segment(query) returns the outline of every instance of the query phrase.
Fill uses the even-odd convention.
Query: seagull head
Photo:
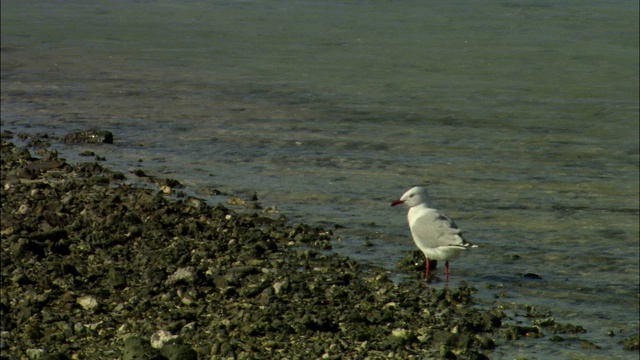
[[[421,204],[428,204],[429,200],[429,196],[426,188],[419,186],[415,186],[403,194],[400,199],[396,200],[391,203],[391,206],[395,206],[400,204],[404,204],[408,206],[408,207],[412,207]]]

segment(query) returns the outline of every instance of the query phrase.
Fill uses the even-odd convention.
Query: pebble
[[[43,358],[47,353],[45,349],[41,348],[30,348],[25,351],[26,355],[31,359],[29,360],[37,360]]]
[[[284,294],[290,290],[291,288],[290,280],[288,277],[284,279],[273,284],[273,288],[275,292],[276,295]]]
[[[91,310],[95,309],[98,305],[98,300],[93,296],[88,295],[86,296],[78,297],[77,302],[80,306],[86,310]]]
[[[160,349],[169,344],[175,344],[180,343],[180,338],[178,335],[174,335],[170,332],[166,330],[159,330],[152,334],[150,338],[150,343],[152,348]]]
[[[167,285],[172,285],[180,282],[189,284],[194,282],[197,276],[195,271],[193,267],[183,267],[185,268],[180,268],[176,270],[173,274],[168,277],[167,282],[166,280]]]

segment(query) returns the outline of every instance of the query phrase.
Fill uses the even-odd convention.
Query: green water
[[[637,358],[637,353],[625,353],[616,342],[638,332],[638,97],[638,3],[634,1],[453,1],[264,1],[2,1],[2,128],[17,131],[45,131],[59,135],[93,126],[114,131],[117,146],[90,148],[121,169],[135,168],[179,179],[194,188],[215,187],[247,198],[256,191],[265,206],[275,205],[295,221],[345,226],[333,248],[354,258],[393,269],[397,260],[412,249],[403,209],[389,208],[389,203],[414,184],[429,183],[435,205],[447,211],[481,248],[452,263],[452,287],[464,281],[478,287],[480,304],[528,304],[551,308],[557,320],[584,326],[589,332],[580,336],[602,347],[598,352],[568,345],[559,352],[546,338],[501,347],[496,358]],[[520,276],[529,271],[543,276],[542,281],[526,281]],[[59,146],[72,156],[86,148]],[[375,246],[361,246],[367,237]]]

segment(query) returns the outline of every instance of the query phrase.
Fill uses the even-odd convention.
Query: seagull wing
[[[449,247],[447,246],[460,247],[466,247],[470,245],[463,237],[461,231],[453,220],[443,213],[436,210],[430,209],[432,211],[425,211],[415,217],[412,221],[410,227],[415,240],[428,248]]]

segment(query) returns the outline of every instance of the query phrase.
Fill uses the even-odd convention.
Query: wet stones
[[[150,345],[149,341],[145,341],[145,340],[136,336],[129,336],[124,340],[123,355],[122,360],[139,360],[141,359],[146,360],[154,358],[155,352]]]
[[[190,347],[186,345],[168,345],[160,348],[160,354],[168,360],[197,360],[198,356],[197,352]]]
[[[112,133],[108,131],[100,130],[87,130],[78,132],[70,133],[64,136],[63,141],[66,143],[76,144],[91,143],[98,143],[113,144],[114,139]]]
[[[640,346],[640,336],[636,335],[627,338],[622,341],[623,348],[626,350],[639,350]]]
[[[52,160],[46,161],[36,161],[27,165],[24,169],[33,170],[44,170],[57,169],[61,168],[66,165],[66,163],[62,161],[56,160]]]
[[[264,359],[299,358],[436,358],[485,359],[504,339],[530,339],[535,334],[580,334],[580,329],[559,325],[548,315],[527,307],[526,316],[540,321],[530,325],[509,325],[505,314],[497,309],[473,309],[473,287],[463,286],[453,289],[427,288],[421,280],[394,283],[385,272],[323,250],[331,246],[332,232],[305,224],[290,225],[283,217],[274,219],[245,205],[236,212],[221,203],[213,206],[191,196],[173,200],[158,191],[119,182],[114,173],[94,162],[73,165],[36,167],[22,179],[15,172],[35,161],[30,152],[2,143],[1,231],[2,289],[0,293],[0,348],[22,358],[39,349],[68,358],[179,359],[259,358]],[[423,272],[422,255],[411,259],[409,269]],[[170,181],[161,183],[172,188],[180,185]]]
[[[126,287],[127,283],[127,279],[125,275],[121,269],[117,268],[110,268],[107,275],[108,283],[112,289],[122,289]]]

